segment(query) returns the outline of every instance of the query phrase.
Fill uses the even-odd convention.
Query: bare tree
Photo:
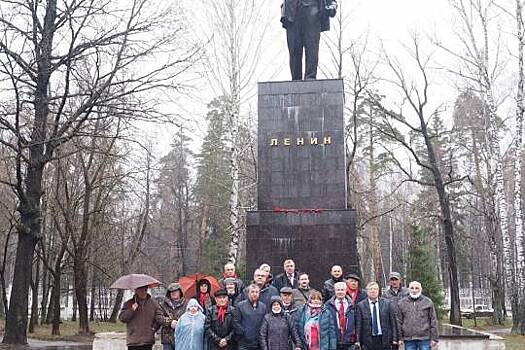
[[[497,322],[502,323],[505,310],[505,284],[511,291],[516,284],[515,254],[512,234],[509,227],[509,219],[520,225],[516,229],[516,234],[521,235],[522,230],[521,207],[515,207],[516,201],[521,202],[520,195],[521,180],[518,180],[514,193],[508,198],[505,193],[504,170],[504,157],[501,147],[502,131],[500,119],[498,115],[497,81],[501,76],[500,72],[505,63],[502,58],[500,25],[495,20],[497,12],[503,8],[494,1],[470,0],[452,0],[451,4],[459,16],[461,28],[457,35],[461,48],[456,51],[438,41],[437,45],[457,59],[459,65],[449,71],[462,79],[466,85],[478,94],[483,102],[482,122],[484,128],[487,147],[487,173],[490,180],[486,188],[494,188],[494,205],[491,200],[483,202],[488,220],[489,229],[493,234],[491,239],[494,276],[491,281],[493,286]],[[521,14],[521,5],[518,0],[512,16],[516,16],[518,47],[518,74],[516,121],[516,135],[511,151],[514,159],[520,151],[515,147],[522,147],[522,113],[520,109],[523,88],[520,82],[523,78],[522,67],[522,52],[523,32]],[[520,160],[514,163],[514,177],[522,171],[516,168]],[[513,207],[517,216],[513,217],[509,214]],[[505,283],[501,280],[505,275]]]
[[[450,283],[451,300],[450,323],[461,325],[458,273],[455,237],[449,196],[446,186],[458,179],[445,180],[436,155],[436,150],[433,141],[433,136],[429,130],[428,123],[433,113],[428,114],[429,94],[430,83],[427,70],[429,58],[421,56],[419,40],[414,36],[412,42],[412,49],[411,54],[414,64],[417,68],[418,79],[410,80],[399,63],[385,54],[387,65],[393,75],[392,84],[400,91],[403,101],[407,102],[412,115],[416,117],[417,123],[410,123],[410,113],[401,109],[397,112],[389,108],[372,93],[368,94],[371,102],[384,116],[381,120],[382,125],[378,125],[378,131],[385,136],[398,143],[403,147],[419,166],[431,175],[430,182],[417,178],[401,162],[397,161],[398,168],[406,175],[406,181],[414,182],[424,186],[433,186],[439,199],[440,217],[446,244],[448,261],[448,275]],[[420,139],[424,146],[424,156],[419,154],[413,143],[406,140],[404,135],[398,131],[398,127],[406,128],[410,134]],[[393,153],[392,159],[397,159]]]
[[[126,3],[101,0],[66,1],[60,4],[57,0],[38,2],[27,0],[4,1],[0,6],[0,30],[2,34],[0,44],[0,72],[3,83],[2,95],[9,103],[0,113],[0,125],[11,133],[9,138],[2,138],[0,142],[12,152],[17,176],[7,184],[16,190],[20,220],[13,287],[18,293],[12,293],[3,342],[10,344],[26,344],[26,336],[28,291],[31,274],[31,261],[36,244],[41,236],[41,210],[42,184],[45,166],[54,158],[54,152],[65,143],[85,132],[84,125],[91,118],[94,107],[115,104],[125,96],[137,99],[154,89],[172,88],[191,64],[194,49],[184,49],[180,41],[183,37],[179,16],[173,8],[146,0],[134,0]],[[152,99],[136,105],[145,119],[154,113],[156,100]],[[134,70],[140,64],[140,71]]]

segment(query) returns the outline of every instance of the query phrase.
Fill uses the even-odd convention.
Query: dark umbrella
[[[148,275],[142,274],[130,274],[121,277],[113,283],[110,287],[110,289],[115,289],[134,290],[138,288],[147,286],[149,288],[157,287],[162,283],[154,278]]]

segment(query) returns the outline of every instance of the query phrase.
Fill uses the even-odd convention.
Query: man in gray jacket
[[[409,296],[409,291],[407,287],[401,286],[402,282],[400,273],[396,272],[391,272],[389,276],[389,288],[383,293],[382,297],[391,301],[393,309],[397,319],[399,311],[397,306],[399,301],[405,297]],[[399,348],[399,345],[392,345],[391,349],[395,350]]]
[[[429,350],[431,347],[436,348],[438,344],[438,324],[435,309],[431,299],[422,295],[422,287],[420,283],[416,281],[412,281],[409,285],[409,296],[402,299],[398,302],[400,338],[405,345],[405,350]]]
[[[407,296],[409,296],[409,292],[408,288],[401,286],[402,282],[400,273],[396,272],[391,272],[389,276],[389,288],[383,293],[382,297],[390,300],[395,304],[397,304],[399,300]]]

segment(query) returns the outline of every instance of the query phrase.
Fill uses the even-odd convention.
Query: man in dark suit
[[[289,287],[293,289],[298,287],[299,274],[299,270],[296,270],[294,261],[291,259],[286,259],[283,264],[283,272],[275,277],[272,282],[272,285],[279,291],[284,287]]]
[[[375,282],[369,282],[366,288],[367,299],[363,300],[356,305],[356,332],[357,340],[356,344],[360,345],[364,350],[390,350],[392,346],[397,346],[399,339],[398,327],[395,310],[390,301],[379,297],[379,285]]]
[[[303,49],[305,54],[305,68],[304,79],[316,79],[319,51],[320,32],[329,30],[329,17],[335,17],[337,6],[336,0],[284,0],[282,6],[281,22],[287,33],[287,40],[290,58],[290,67],[292,80],[299,80],[303,79],[302,68]]]

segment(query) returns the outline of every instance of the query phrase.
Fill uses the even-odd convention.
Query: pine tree
[[[191,191],[192,181],[190,170],[190,164],[192,153],[188,146],[190,140],[185,134],[181,126],[180,132],[174,137],[169,153],[161,158],[159,164],[159,175],[156,181],[158,193],[155,199],[155,205],[157,209],[155,221],[159,226],[154,236],[149,239],[150,244],[156,246],[157,254],[166,256],[171,261],[176,262],[170,266],[175,270],[165,271],[166,266],[162,265],[160,273],[167,278],[173,278],[173,273],[176,277],[196,272],[199,259],[200,247],[200,238],[193,233],[194,211],[192,205]]]
[[[411,230],[411,238],[409,248],[409,266],[408,277],[409,281],[417,281],[421,283],[423,290],[423,294],[429,297],[434,303],[439,319],[443,312],[443,298],[442,287],[439,281],[436,266],[435,259],[432,246],[429,241],[430,236],[427,231],[416,225],[412,225]]]
[[[222,96],[211,101],[208,106],[208,112],[206,116],[207,126],[207,133],[203,141],[201,151],[197,156],[197,177],[194,192],[199,214],[199,222],[203,244],[201,269],[210,273],[220,273],[222,264],[227,261],[228,246],[230,237],[228,229],[229,225],[228,221],[229,211],[228,206],[232,179],[229,175],[230,169],[230,155],[227,143],[228,131],[228,118],[227,114],[228,100]]]

